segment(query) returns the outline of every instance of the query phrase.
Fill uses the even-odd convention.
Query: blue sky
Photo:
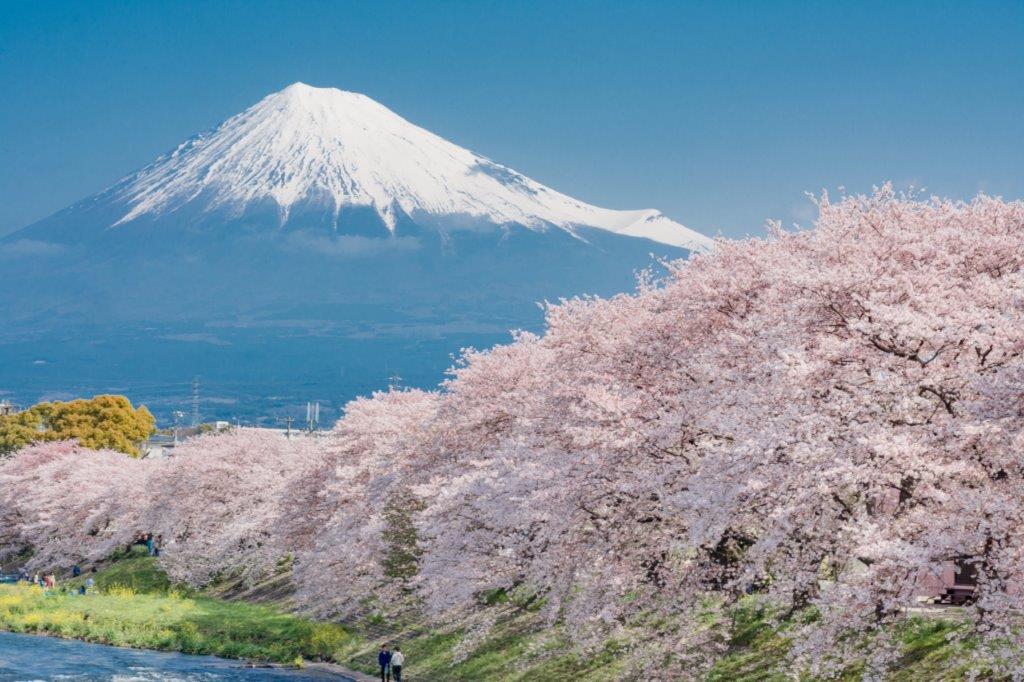
[[[208,2],[189,3],[123,2],[0,2],[0,234],[22,226],[105,187],[185,139],[294,81],[364,92],[417,124],[578,198],[612,208],[655,208],[696,229],[733,236],[761,233],[767,217],[806,224],[812,214],[803,192],[843,186],[859,192],[886,180],[960,198],[982,191],[1015,199],[1024,196],[1024,4],[1013,2],[567,2]]]

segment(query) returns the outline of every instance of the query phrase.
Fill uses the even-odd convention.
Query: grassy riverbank
[[[533,612],[505,604],[494,607],[501,613],[489,636],[462,655],[463,629],[454,627],[441,633],[413,620],[387,626],[370,620],[347,629],[339,625],[313,621],[287,613],[287,598],[274,589],[259,588],[253,591],[263,603],[218,598],[215,592],[198,592],[173,586],[151,557],[136,553],[120,556],[94,574],[95,588],[85,597],[74,593],[85,577],[61,583],[67,592],[58,589],[47,592],[30,585],[0,585],[0,629],[14,632],[44,634],[107,644],[289,664],[301,661],[329,661],[351,669],[373,672],[377,646],[382,641],[400,642],[409,662],[407,675],[414,680],[545,680],[585,674],[592,680],[618,680],[622,675],[614,645],[585,658],[577,656],[558,628],[542,629]]]
[[[263,597],[260,604],[174,588],[151,558],[135,554],[121,557],[95,574],[96,586],[92,594],[81,596],[70,592],[83,580],[67,581],[68,593],[25,585],[0,585],[0,629],[17,632],[47,634],[121,646],[167,650],[287,664],[313,660],[332,661],[348,668],[372,672],[377,644],[382,641],[400,642],[408,661],[407,672],[410,680],[539,681],[585,677],[589,680],[619,680],[625,676],[623,651],[643,645],[642,641],[611,641],[581,657],[560,627],[545,627],[530,608],[504,599],[492,605],[487,615],[493,623],[488,635],[468,646],[464,634],[473,624],[459,623],[440,631],[412,620],[399,624],[366,622],[346,628],[336,624],[316,622],[287,613],[287,597]],[[729,647],[707,679],[717,682],[785,680],[778,667],[787,650],[786,626],[772,626],[753,600],[735,613]],[[910,618],[901,632],[905,652],[900,670],[888,680],[962,680],[963,647],[947,640],[956,627],[954,619]],[[843,679],[859,680],[863,668],[853,660]]]
[[[96,586],[91,594],[79,595],[73,592],[82,579],[67,582],[69,593],[53,590],[46,592],[33,585],[0,585],[0,628],[14,632],[46,634],[120,646],[179,651],[194,654],[212,654],[231,658],[288,663],[301,659],[326,659],[344,651],[355,639],[339,625],[314,622],[287,614],[271,606],[225,601],[174,589],[149,557],[132,557],[116,563],[96,575]]]

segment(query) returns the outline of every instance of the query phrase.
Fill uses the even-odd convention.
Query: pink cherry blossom
[[[612,636],[638,642],[628,655],[638,672],[654,663],[683,678],[714,660],[726,638],[724,611],[752,590],[782,613],[814,606],[821,616],[794,630],[793,670],[834,671],[869,650],[868,676],[882,675],[898,652],[892,628],[956,559],[978,571],[977,601],[966,609],[977,667],[1024,677],[1020,621],[1024,560],[1024,206],[981,195],[969,202],[903,197],[886,186],[870,195],[821,200],[815,228],[787,233],[774,225],[765,239],[718,243],[713,252],[669,264],[663,281],[643,277],[636,293],[607,299],[576,299],[548,305],[545,334],[518,333],[510,344],[465,352],[438,391],[394,390],[351,402],[329,438],[291,441],[253,431],[198,438],[165,463],[85,456],[69,443],[30,447],[0,466],[0,518],[5,546],[33,546],[37,565],[63,556],[95,557],[138,529],[161,532],[168,542],[161,560],[174,577],[201,585],[222,575],[263,576],[291,556],[299,607],[330,618],[423,605],[439,621],[470,617],[488,591],[502,589],[541,603],[549,622],[561,621],[581,647],[598,646]],[[394,509],[403,510],[415,528],[415,576],[394,578],[383,565],[394,545]]]

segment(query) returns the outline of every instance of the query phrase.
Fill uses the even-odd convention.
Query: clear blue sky
[[[961,198],[982,191],[1011,198],[1024,197],[1024,2],[596,2],[230,2],[0,2],[0,233],[15,229],[103,188],[178,143],[294,81],[363,92],[424,127],[576,197],[611,208],[657,208],[704,233],[759,234],[767,217],[806,223],[810,215],[803,193],[842,185],[858,192],[886,179]]]

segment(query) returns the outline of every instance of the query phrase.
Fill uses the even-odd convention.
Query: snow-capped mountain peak
[[[125,210],[115,225],[124,225],[145,215],[158,216],[189,206],[204,211],[239,216],[254,206],[275,206],[284,225],[297,205],[314,205],[330,215],[336,226],[348,207],[372,208],[392,231],[401,211],[412,219],[433,222],[449,216],[541,230],[554,226],[572,232],[583,225],[699,251],[710,248],[712,241],[653,210],[618,211],[600,208],[566,196],[506,167],[456,145],[409,122],[370,98],[356,93],[295,83],[182,145],[111,188],[110,192]]]

